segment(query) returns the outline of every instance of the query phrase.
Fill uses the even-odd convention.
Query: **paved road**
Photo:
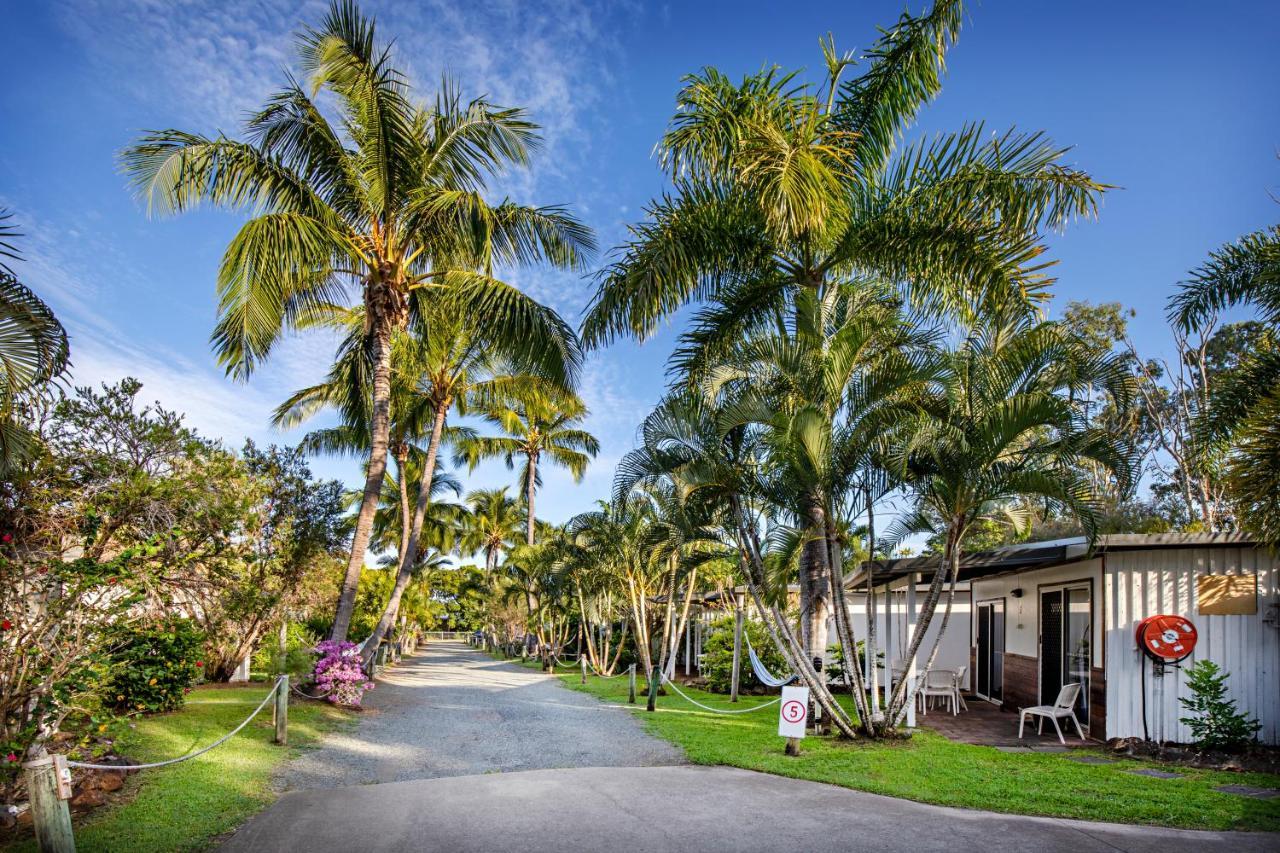
[[[601,704],[589,696],[565,689],[558,681],[537,671],[493,660],[461,644],[440,643],[389,671],[366,697],[366,709],[353,731],[326,737],[325,745],[292,762],[277,783],[282,790],[328,788],[485,773],[584,766],[642,766],[680,763],[683,757],[677,749],[644,733],[638,721],[625,709]]]
[[[677,750],[645,734],[627,710],[603,705],[535,671],[494,662],[464,647],[438,645],[391,673],[371,695],[357,728],[304,755],[279,780],[288,792],[234,835],[222,850],[321,853],[328,851],[413,851],[555,853],[619,850],[635,853],[874,851],[886,853],[989,848],[1084,853],[1119,850],[1140,853],[1248,853],[1280,850],[1280,835],[1193,832],[1005,815],[939,807],[736,769],[682,766]]]
[[[310,791],[289,794],[243,829],[223,849],[230,852],[251,851],[447,851],[451,853],[565,853],[616,850],[631,853],[692,853],[702,851],[823,853],[827,851],[875,851],[879,853],[980,850],[1165,853],[1177,851],[1255,853],[1279,849],[1277,836],[1191,832],[993,814],[932,806],[737,769],[681,766],[638,768],[588,768],[485,775],[368,786],[338,792]]]

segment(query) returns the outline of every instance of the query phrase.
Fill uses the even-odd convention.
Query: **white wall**
[[[1039,587],[1083,580],[1092,580],[1092,649],[1093,667],[1104,666],[1103,636],[1104,630],[1101,610],[1102,588],[1102,559],[1097,558],[1089,560],[972,582],[974,604],[992,599],[1005,598],[1006,629],[1005,652],[1039,659]],[[1014,598],[1012,592],[1016,587],[1022,590],[1022,597]],[[971,636],[970,642],[976,645],[976,636]]]
[[[1153,678],[1151,666],[1139,652],[1134,635],[1137,623],[1148,616],[1167,613],[1188,617],[1199,632],[1197,646],[1187,665],[1202,659],[1212,660],[1229,673],[1228,689],[1240,709],[1256,717],[1264,726],[1259,736],[1267,743],[1280,744],[1280,627],[1264,622],[1269,608],[1280,604],[1280,563],[1263,549],[1251,547],[1219,547],[1117,552],[1105,556],[1107,703],[1107,737],[1143,737],[1142,676],[1145,668],[1147,725],[1151,739],[1187,742],[1191,732],[1178,719],[1185,714],[1177,698],[1190,695],[1182,669],[1167,669],[1163,678]],[[1203,574],[1236,574],[1257,573],[1258,585],[1258,611],[1256,615],[1199,616],[1196,598],[1196,576]]]
[[[970,608],[968,592],[964,585],[959,583],[946,632],[933,668],[954,670],[969,664]],[[893,619],[892,624],[894,631],[891,649],[887,644],[890,623],[886,621],[886,600],[883,591],[878,594],[877,645],[887,662],[900,661],[909,636],[906,632],[907,614],[904,591],[899,589],[892,596]],[[846,593],[852,631],[856,640],[865,640],[867,636],[867,602],[865,593]],[[917,666],[922,669],[940,629],[945,599],[945,593],[920,649]],[[917,612],[927,593],[927,586],[921,585],[916,593]],[[966,671],[963,687],[969,688],[971,673]],[[830,636],[835,640],[834,624],[830,626]]]

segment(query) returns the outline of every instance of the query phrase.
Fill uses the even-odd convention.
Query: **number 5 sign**
[[[786,686],[782,688],[779,717],[778,735],[789,738],[801,738],[805,736],[808,713],[809,695],[809,687]]]

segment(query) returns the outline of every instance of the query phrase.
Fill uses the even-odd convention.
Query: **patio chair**
[[[1081,740],[1085,739],[1081,726],[1073,710],[1082,686],[1079,682],[1063,685],[1053,705],[1041,705],[1020,709],[1019,738],[1022,739],[1026,718],[1030,715],[1038,717],[1037,732],[1043,733],[1043,721],[1046,717],[1051,720],[1061,743],[1067,745],[1058,721],[1062,719],[1070,719],[1074,724]]]
[[[960,710],[967,711],[968,709],[962,694],[964,678],[967,671],[967,665],[962,665],[955,671],[954,678],[954,682],[956,701]]]
[[[932,698],[944,699],[954,715],[958,714],[958,705],[956,699],[955,672],[948,670],[930,670],[925,674],[924,681],[918,692],[922,703],[922,712],[927,713],[928,702]]]

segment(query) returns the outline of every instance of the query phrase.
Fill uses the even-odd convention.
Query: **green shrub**
[[[706,680],[708,689],[713,692],[727,693],[731,690],[734,618],[728,615],[712,623],[710,633],[703,645],[703,659],[701,673]],[[767,670],[778,677],[790,671],[781,653],[777,650],[765,627],[759,622],[748,619],[744,621],[744,632]],[[749,690],[764,686],[753,676],[745,641],[741,655],[739,674],[740,690]]]
[[[1180,697],[1179,701],[1191,715],[1179,719],[1192,730],[1195,745],[1203,749],[1238,750],[1253,740],[1261,725],[1249,715],[1238,712],[1235,701],[1226,697],[1226,674],[1213,661],[1201,660],[1186,669],[1191,698]]]
[[[198,680],[203,665],[202,654],[205,637],[188,619],[175,618],[137,626],[121,627],[113,637],[110,672],[104,691],[104,700],[107,706],[120,713],[150,713],[172,710],[183,706],[185,694]]]
[[[310,679],[317,657],[314,648],[324,635],[313,632],[306,624],[290,622],[287,629],[284,669],[296,684]],[[263,639],[253,656],[251,666],[253,670],[273,676],[281,671],[278,630]]]

